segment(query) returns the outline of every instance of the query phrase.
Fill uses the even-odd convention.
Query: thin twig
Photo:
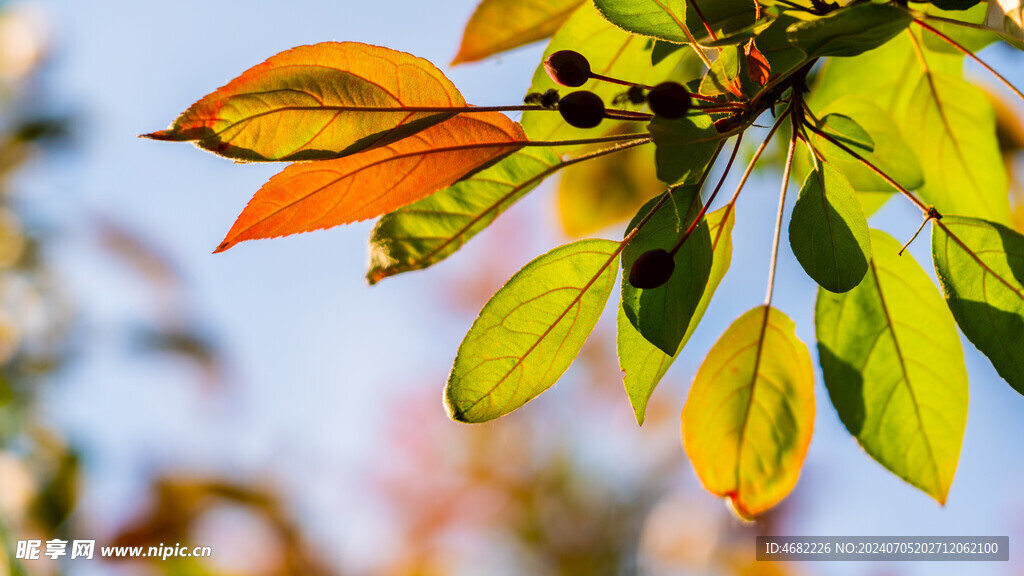
[[[737,187],[733,195],[728,203],[730,206],[735,204],[749,177],[752,173],[759,159],[769,144],[776,132],[784,121],[790,114],[790,108],[787,108],[779,117],[771,128],[765,139],[757,149],[743,174]]]
[[[668,253],[674,255],[685,242],[702,220],[722,187],[728,175],[735,160],[742,141],[743,134],[739,133],[732,152],[728,160],[723,173],[718,183],[712,193],[690,225],[674,246]]]
[[[780,241],[785,202],[798,134],[800,129],[799,123],[794,115],[792,119],[792,133],[789,144],[786,162],[784,170],[776,221],[769,271],[767,291],[764,306],[771,307],[776,273],[778,252]]]
[[[590,138],[555,141],[539,141],[498,143],[488,144],[496,147],[507,146],[514,146],[518,144],[526,146],[570,146],[621,141],[647,139],[650,137],[649,133],[629,133],[631,134],[612,135]]]
[[[901,248],[898,255],[902,256],[904,252],[914,241],[918,236],[928,222],[941,219],[941,217],[933,207],[929,207],[929,211],[925,215],[925,217],[919,227],[910,239]]]

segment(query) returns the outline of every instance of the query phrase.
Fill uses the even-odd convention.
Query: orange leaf
[[[327,42],[285,51],[250,69],[223,87],[196,102],[167,129],[143,136],[158,140],[193,141],[201,148],[240,161],[267,161],[333,159],[392,142],[451,117],[446,108],[464,109],[466,103],[456,87],[430,62],[403,52],[354,42]]]
[[[764,86],[768,82],[771,72],[770,64],[766,58],[755,45],[752,38],[745,47],[745,51],[749,77],[752,82],[759,86]]]
[[[527,140],[520,126],[499,112],[460,115],[403,140],[352,156],[333,160],[293,164],[275,176],[256,193],[215,252],[222,252],[240,241],[275,237],[327,228],[379,216],[426,197],[454,183],[468,174],[519,149]]]

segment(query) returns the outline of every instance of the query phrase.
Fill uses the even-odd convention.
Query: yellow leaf
[[[810,356],[806,346],[796,338],[794,324],[787,316],[774,308],[759,306],[744,314],[731,325],[708,354],[695,377],[682,416],[682,437],[684,446],[705,488],[716,495],[727,498],[738,515],[749,518],[768,510],[784,498],[795,486],[812,434],[814,418],[814,382]]]

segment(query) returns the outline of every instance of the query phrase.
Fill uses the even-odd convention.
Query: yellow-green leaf
[[[841,295],[819,289],[815,317],[820,362],[830,398],[845,426],[870,456],[901,478],[941,502],[945,502],[957,465],[967,418],[968,382],[960,342],[954,322],[931,280],[908,252],[899,256],[900,244],[884,232],[871,230],[874,257],[867,275],[861,285]]]
[[[927,72],[918,82],[902,120],[902,131],[909,145],[916,151],[925,175],[925,181],[919,192],[926,202],[932,203],[942,213],[979,217],[1004,224],[1009,224],[1008,184],[996,137],[994,112],[992,106],[982,91],[956,76]]]
[[[355,42],[326,42],[285,51],[250,69],[221,88],[196,102],[167,129],[146,135],[151,139],[193,142],[203,149],[240,161],[269,161],[331,159],[393,142],[450,117],[445,108],[464,108],[466,103],[456,87],[430,62],[403,52]]]
[[[814,417],[814,381],[810,355],[805,345],[797,339],[793,322],[782,312],[768,306],[758,306],[736,320],[712,348],[695,377],[682,416],[682,437],[684,446],[704,487],[714,494],[726,498],[740,517],[749,518],[770,509],[785,497],[795,486],[812,436]]]
[[[549,37],[555,32],[584,0],[482,0],[471,17],[465,29],[458,54],[453,61],[453,65],[481,60],[502,52]]]
[[[615,282],[620,243],[604,240],[581,240],[555,249],[533,260],[509,280],[487,303],[461,344],[445,390],[445,405],[453,420],[475,423],[493,420],[518,408],[552,386],[569,367],[596,324]]]
[[[381,217],[374,229],[370,239],[370,268],[367,274],[368,283],[374,284],[384,278],[405,272],[426,268],[448,257],[488,226],[502,213],[536,186],[547,176],[559,169],[564,163],[552,149],[543,147],[527,147],[486,169],[476,173],[439,192]]]

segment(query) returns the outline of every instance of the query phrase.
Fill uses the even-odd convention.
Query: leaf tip
[[[367,273],[365,277],[368,285],[372,286],[376,284],[387,276],[387,274],[381,268],[377,267],[372,267]]]
[[[225,240],[214,250],[213,254],[221,253],[229,249],[235,245],[231,241]]]
[[[634,409],[634,413],[638,426],[641,427],[643,426],[645,419],[645,415],[643,411],[638,410]]]
[[[749,524],[755,522],[755,514],[746,509],[737,490],[724,495],[728,507],[738,519],[745,523]]]
[[[453,421],[461,423],[473,423],[473,420],[470,419],[465,411],[460,408],[449,392],[450,389],[446,389],[443,404],[448,417]]]
[[[139,135],[138,137],[146,139],[162,141],[170,141],[177,140],[174,132],[170,129],[167,129]]]

